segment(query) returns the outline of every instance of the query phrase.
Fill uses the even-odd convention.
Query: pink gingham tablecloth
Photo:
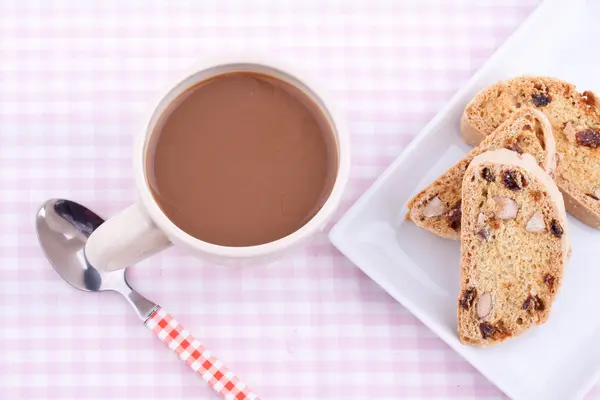
[[[340,215],[347,209],[535,7],[540,0],[278,0],[211,0],[183,2],[111,0],[99,1],[0,0],[0,388],[0,399],[214,399],[213,392],[144,328],[127,305],[116,293],[90,294],[76,291],[60,280],[38,249],[33,220],[39,203],[50,197],[63,197],[82,202],[107,217],[135,200],[131,168],[132,140],[147,102],[174,73],[212,53],[239,50],[273,54],[324,80],[347,121],[353,142],[353,170]],[[339,253],[322,234],[314,243],[271,265],[247,269],[216,268],[174,248],[131,269],[131,283],[144,294],[162,305],[265,399],[500,399],[504,395]],[[598,387],[588,396],[600,398]]]

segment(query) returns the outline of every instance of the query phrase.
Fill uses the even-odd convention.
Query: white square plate
[[[568,399],[581,398],[596,380],[600,372],[600,313],[595,311],[596,294],[600,288],[600,259],[599,232],[569,217],[574,254],[566,271],[563,285],[548,322],[515,339],[493,348],[479,349],[460,344],[456,334],[456,312],[459,283],[459,243],[439,238],[403,220],[406,201],[471,149],[460,138],[459,121],[466,104],[477,91],[500,79],[525,74],[538,74],[555,76],[576,84],[580,90],[589,89],[600,93],[600,57],[594,43],[600,35],[597,19],[600,14],[600,0],[548,0],[542,4],[420,134],[339,222],[330,233],[330,239],[337,248],[489,379],[513,399]]]

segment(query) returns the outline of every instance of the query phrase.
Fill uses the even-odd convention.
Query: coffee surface
[[[154,197],[163,211],[174,224],[189,234],[203,241],[225,246],[249,246],[267,243],[287,236],[306,224],[320,209],[332,190],[338,166],[336,143],[331,128],[319,107],[301,90],[270,76],[249,72],[236,72],[216,76],[189,89],[177,98],[162,115],[151,138],[146,158],[148,182]]]

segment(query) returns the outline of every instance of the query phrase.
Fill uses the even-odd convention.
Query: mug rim
[[[142,122],[143,126],[134,146],[134,168],[136,188],[142,204],[152,220],[167,236],[173,242],[212,255],[230,258],[252,258],[269,255],[284,250],[322,230],[339,205],[350,174],[350,146],[349,135],[342,119],[322,85],[318,85],[314,78],[307,76],[281,60],[274,60],[270,57],[239,55],[211,57],[208,61],[198,62],[175,77],[152,102]],[[335,134],[338,154],[338,166],[334,184],[329,195],[318,212],[305,224],[295,231],[281,238],[263,244],[237,247],[219,245],[201,240],[187,233],[170,220],[162,210],[152,195],[147,181],[145,155],[147,142],[153,133],[150,127],[152,120],[169,94],[187,80],[205,71],[222,67],[245,64],[264,68],[296,80],[309,90],[308,94],[318,100],[323,113],[328,114],[332,130]],[[211,76],[218,76],[218,71]],[[286,80],[288,84],[296,85]]]

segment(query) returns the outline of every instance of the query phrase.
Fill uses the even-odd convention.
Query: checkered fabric
[[[537,6],[540,0],[217,0],[188,1],[128,0],[0,0],[0,316],[0,399],[199,399],[210,400],[218,396],[144,329],[124,300],[115,293],[83,293],[68,286],[51,268],[38,246],[33,223],[37,207],[47,198],[60,197],[78,200],[106,218],[135,201],[131,159],[133,136],[138,133],[147,102],[177,73],[195,61],[214,53],[241,50],[279,57],[322,81],[345,119],[352,141],[353,168],[338,218],[386,168],[435,114]],[[503,394],[331,246],[324,232],[309,244],[273,264],[241,269],[221,267],[196,259],[177,246],[130,269],[130,283],[147,297],[164,306],[265,400],[291,400],[502,399]],[[600,398],[600,388],[594,388],[588,398]]]
[[[158,308],[145,323],[148,328],[186,363],[190,368],[204,379],[213,389],[227,400],[259,400],[258,396],[249,389],[246,384],[241,381],[231,372],[186,330],[169,314],[162,308]]]

